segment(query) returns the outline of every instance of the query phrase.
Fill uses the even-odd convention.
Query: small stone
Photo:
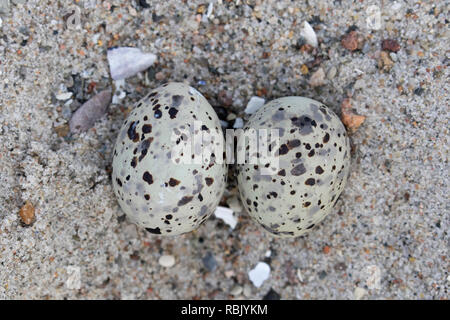
[[[70,129],[68,123],[61,125],[54,128],[54,130],[60,138],[61,137],[66,137],[69,133]]]
[[[102,117],[106,113],[109,106],[111,102],[111,90],[104,90],[93,97],[76,110],[71,119],[69,123],[70,127],[70,131],[73,133],[80,133],[86,131],[92,127],[96,121]]]
[[[397,52],[400,50],[400,46],[398,42],[396,40],[392,39],[386,39],[382,41],[382,50],[384,51]]]
[[[329,254],[330,252],[330,247],[328,246],[324,246],[323,249],[323,253],[325,254]]]
[[[169,268],[173,266],[174,266],[175,262],[175,258],[171,255],[164,255],[160,257],[158,262],[159,262],[160,265],[164,267]]]
[[[250,297],[252,293],[252,289],[249,285],[245,285],[243,291],[243,295],[248,298]]]
[[[271,288],[267,294],[263,297],[263,300],[280,300],[281,298],[281,297],[276,291]]]
[[[390,71],[394,64],[395,63],[391,60],[389,55],[388,52],[384,51],[383,50],[380,54],[380,57],[378,61],[378,67],[382,70],[386,72]]]
[[[22,221],[25,225],[30,225],[33,221],[35,217],[35,209],[33,205],[30,201],[26,201],[25,205],[20,209],[19,214],[20,217]]]
[[[155,74],[155,79],[159,81],[163,80],[165,77],[163,72],[159,72]]]
[[[243,119],[239,117],[237,119],[236,117],[233,127],[234,129],[238,129],[243,128],[244,124]]]
[[[363,298],[364,294],[365,296],[367,292],[364,288],[356,287],[358,288],[355,288],[354,294],[354,298],[355,300],[359,300]]]
[[[226,272],[224,273],[227,279],[228,279],[234,276],[235,274],[236,273],[232,270],[226,270],[228,271],[224,271]]]
[[[354,51],[362,48],[363,44],[362,40],[359,36],[357,32],[353,30],[348,33],[349,34],[344,35],[342,39],[341,38],[341,43],[343,47],[351,51]]]
[[[337,75],[337,71],[336,67],[332,66],[329,70],[327,74],[327,78],[331,80],[332,79]]]
[[[353,113],[351,106],[351,103],[349,98],[345,98],[347,99],[344,99],[341,105],[341,112],[342,114],[341,119],[343,123],[350,131],[354,131],[359,128],[366,118],[365,116],[358,115]]]
[[[250,281],[252,282],[255,287],[260,287],[264,281],[268,279],[270,275],[270,267],[267,263],[263,262],[258,262],[254,269],[253,269],[248,273]]]
[[[309,80],[309,84],[313,87],[317,87],[322,85],[326,82],[324,82],[325,78],[325,74],[323,68],[320,68],[312,74],[310,79]]]
[[[214,271],[217,267],[217,262],[214,256],[211,252],[207,252],[205,256],[202,259],[203,264],[208,271]]]
[[[318,276],[320,280],[324,279],[327,275],[328,274],[324,271],[320,271],[318,274]]]
[[[236,296],[240,295],[243,291],[243,288],[240,286],[238,285],[234,287],[233,288],[230,292],[231,295]]]
[[[302,64],[301,68],[300,69],[301,73],[304,75],[308,74],[309,70],[306,64]]]
[[[226,119],[227,121],[231,121],[235,120],[237,116],[235,115],[237,114],[231,113],[227,115]]]
[[[55,96],[57,100],[64,101],[65,101],[71,98],[73,94],[72,92],[63,92],[65,93],[60,93]]]

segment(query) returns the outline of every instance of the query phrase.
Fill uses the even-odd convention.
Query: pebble
[[[211,272],[212,271],[214,271],[217,267],[217,262],[214,256],[211,252],[207,252],[205,256],[202,259],[203,264],[206,269]]]
[[[234,129],[238,129],[243,128],[244,124],[243,119],[239,117],[237,119],[236,117],[233,127]]]
[[[243,295],[248,298],[250,297],[252,293],[252,289],[249,285],[245,285],[243,291]]]
[[[318,276],[320,280],[324,279],[327,275],[328,274],[324,271],[320,271],[318,274]]]
[[[332,79],[337,75],[337,68],[333,66],[329,69],[329,70],[327,74],[327,78],[331,80]]]
[[[263,300],[280,300],[281,298],[280,294],[279,294],[274,290],[271,288],[267,294],[263,297]]]
[[[131,47],[119,47],[117,48],[109,49],[107,52],[107,58],[109,63],[111,76],[113,80],[118,80],[127,78],[133,76],[139,72],[143,71],[150,67],[157,59],[156,55],[149,53],[143,53],[140,49]]]
[[[233,229],[236,227],[237,223],[237,219],[234,217],[232,209],[220,206],[218,206],[215,211],[214,213],[215,217],[221,219]]]
[[[364,288],[357,287],[356,289],[355,287],[354,294],[354,298],[355,300],[359,300],[363,298],[364,294],[365,296],[367,292]]]
[[[79,108],[75,112],[69,122],[70,128],[71,133],[80,133],[86,131],[92,127],[96,121],[102,117],[106,113],[111,101],[111,90],[104,90],[99,93],[86,102]]]
[[[270,275],[270,267],[267,263],[263,262],[258,262],[254,269],[250,270],[248,273],[250,281],[252,282],[255,287],[260,287],[264,281],[268,279]]]
[[[347,49],[351,51],[354,51],[360,48],[362,48],[362,42],[357,32],[353,30],[354,31],[351,31],[345,35],[343,37],[341,41],[342,46]]]
[[[26,201],[25,205],[20,209],[19,214],[20,217],[22,221],[25,225],[29,225],[33,222],[35,215],[35,209],[31,202],[30,201]]]
[[[237,116],[235,115],[237,114],[231,113],[227,115],[226,120],[229,121],[235,120]]]
[[[313,87],[317,87],[323,85],[324,83],[325,78],[325,74],[323,68],[320,68],[314,72],[309,80],[309,84]]]
[[[65,93],[60,93],[56,95],[55,94],[56,99],[61,101],[65,101],[71,98],[73,94],[72,92],[63,92]]]
[[[164,267],[169,268],[175,265],[175,258],[171,255],[164,255],[160,257],[158,262],[159,262],[160,265]]]
[[[260,97],[254,96],[253,95],[249,101],[244,112],[247,114],[252,114],[259,110],[265,103],[265,99]]]
[[[233,287],[231,291],[230,292],[231,295],[236,296],[240,295],[243,291],[243,288],[241,286],[237,285],[238,286]]]
[[[382,50],[387,51],[393,52],[397,52],[400,50],[400,46],[398,42],[396,40],[392,39],[386,39],[382,41]]]
[[[345,98],[347,99],[344,99],[341,105],[341,119],[344,125],[352,132],[359,128],[366,118],[365,116],[354,114],[351,107],[351,102],[349,98]]]

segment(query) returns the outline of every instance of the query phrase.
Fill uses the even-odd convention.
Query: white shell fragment
[[[316,34],[314,30],[311,26],[307,21],[306,22],[305,20],[303,29],[301,30],[301,34],[305,39],[308,44],[314,47],[316,47],[318,46],[318,42]]]
[[[117,80],[124,79],[133,76],[139,72],[143,71],[151,66],[157,59],[156,55],[149,53],[143,53],[140,49],[131,47],[121,47],[117,48],[113,48],[108,50],[107,55],[108,60],[112,79]]]
[[[259,97],[253,96],[248,103],[246,109],[243,111],[247,114],[252,114],[259,110],[265,103],[265,99]]]
[[[102,117],[106,112],[111,101],[111,90],[104,90],[99,93],[83,104],[80,108],[76,110],[71,119],[69,123],[71,133],[80,133],[86,131],[92,127],[96,121]]]
[[[215,217],[221,219],[233,229],[236,227],[238,221],[237,220],[234,216],[233,214],[233,210],[229,208],[218,206],[215,211]]]
[[[249,272],[249,278],[255,287],[260,287],[264,281],[268,279],[270,275],[270,268],[268,264],[264,262],[258,262],[258,263],[255,268],[250,271]]]

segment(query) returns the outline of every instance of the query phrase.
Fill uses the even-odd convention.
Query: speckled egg
[[[244,129],[279,129],[279,144],[272,140],[268,142],[279,162],[272,175],[262,174],[261,170],[272,165],[263,163],[253,164],[246,163],[238,166],[238,185],[242,201],[250,216],[272,234],[281,237],[297,237],[309,231],[322,220],[332,209],[336,203],[346,183],[349,171],[350,157],[349,140],[345,129],[342,123],[335,113],[318,101],[302,97],[285,97],[269,102],[251,116]]]
[[[183,83],[168,83],[152,91],[137,104],[124,123],[119,133],[113,155],[113,171],[112,176],[113,188],[122,209],[130,220],[154,234],[165,235],[177,235],[191,231],[199,227],[214,211],[225,189],[227,172],[226,164],[215,161],[214,156],[197,161],[187,161],[192,156],[174,150],[180,143],[186,146],[194,141],[193,150],[200,150],[208,142],[206,138],[194,139],[195,134],[210,132],[221,133],[217,138],[212,137],[210,143],[219,143],[223,138],[218,117],[206,99],[195,89]]]

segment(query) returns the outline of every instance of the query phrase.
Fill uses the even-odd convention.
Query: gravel
[[[284,299],[448,299],[449,275],[449,140],[449,42],[448,9],[444,1],[303,1],[277,0],[215,1],[210,15],[205,1],[48,1],[3,1],[0,8],[0,299],[232,299],[231,290],[239,285],[245,298],[262,299],[271,289]],[[365,121],[351,134],[352,166],[348,184],[332,213],[310,234],[300,238],[284,240],[271,237],[249,219],[245,212],[234,212],[239,222],[233,230],[221,220],[211,216],[197,231],[175,238],[160,238],[136,227],[123,216],[111,188],[111,154],[119,128],[134,104],[152,89],[168,81],[183,81],[196,87],[220,113],[223,121],[230,112],[245,122],[249,118],[244,109],[251,97],[257,96],[269,101],[283,96],[300,95],[321,101],[339,114],[343,99],[351,99],[351,114],[365,116]],[[106,114],[84,133],[72,136],[68,130],[69,114],[106,88],[113,88],[106,51],[113,47],[134,47],[158,57],[151,67],[124,81],[123,87]],[[258,288],[254,287],[247,274],[270,251],[270,277]],[[317,47],[311,46],[301,34],[305,21],[309,22],[317,37]],[[352,52],[342,46],[341,39],[352,30],[359,36]],[[228,187],[221,204],[238,195],[231,166]],[[23,224],[19,211],[27,203],[35,209],[31,225]],[[210,251],[218,264],[214,271],[207,271],[201,260]],[[161,267],[157,261],[168,251],[177,263],[169,268]],[[310,87],[310,78],[320,68],[323,85]],[[69,101],[59,101],[55,95],[59,92],[73,92]]]

